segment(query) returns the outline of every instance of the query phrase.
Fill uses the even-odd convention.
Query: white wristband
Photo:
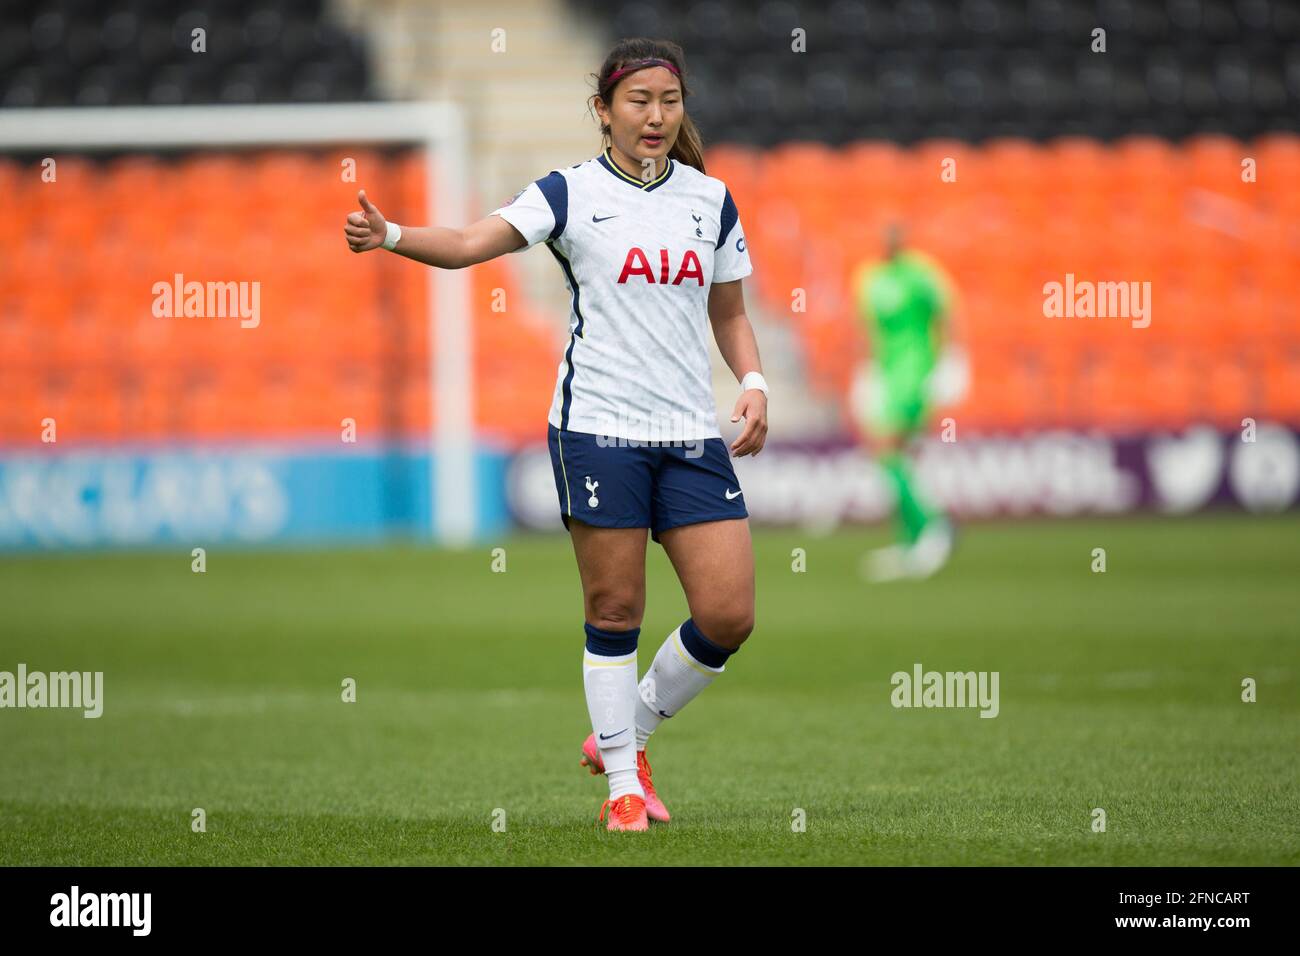
[[[742,392],[752,389],[757,389],[762,391],[766,397],[769,393],[768,386],[764,377],[759,371],[750,371],[744,375],[741,381],[741,386]]]
[[[387,228],[386,232],[386,236],[382,244],[383,248],[390,251],[394,249],[401,237],[401,228],[396,222],[388,221],[386,224]]]

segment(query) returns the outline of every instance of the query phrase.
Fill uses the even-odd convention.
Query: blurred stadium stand
[[[0,2],[0,108],[370,100],[417,91],[464,101],[472,121],[483,213],[544,170],[596,152],[581,100],[522,80],[539,69],[576,76],[596,68],[589,51],[623,35],[663,35],[684,44],[694,85],[688,107],[705,134],[708,172],[727,181],[740,209],[756,266],[749,293],[768,364],[791,399],[818,408],[826,430],[846,428],[848,386],[863,347],[847,280],[860,261],[878,255],[885,224],[897,222],[953,275],[974,372],[972,391],[952,414],[977,433],[1066,427],[1124,434],[1206,423],[1233,429],[1245,415],[1300,425],[1300,325],[1294,294],[1300,248],[1300,5],[1282,0],[978,0],[748,4],[739,0],[570,2],[566,18],[518,4],[571,40],[514,27],[515,71],[492,83],[499,60],[469,50],[435,68],[427,44],[464,46],[460,33],[423,29],[429,23],[478,32],[497,13],[460,0],[435,7],[397,0],[368,24],[355,0],[234,0],[202,10],[161,0]],[[351,257],[338,233],[357,184],[338,182],[339,157],[351,155],[386,192],[381,207],[396,221],[418,221],[427,183],[415,151],[354,148],[60,156],[57,193],[39,180],[39,155],[0,155],[0,195],[31,224],[0,260],[0,378],[12,399],[0,405],[0,447],[37,446],[41,418],[58,418],[60,445],[333,437],[345,415],[382,423],[360,433],[363,444],[426,438],[430,427],[427,287],[420,268],[391,256]],[[564,301],[552,263],[507,258],[471,269],[475,340],[474,421],[481,440],[511,449],[541,435],[559,358]],[[261,280],[267,322],[254,335],[232,324],[155,320],[141,291],[177,273],[192,279]],[[1070,273],[1081,280],[1151,282],[1153,323],[1139,331],[1121,319],[1045,319],[1042,286]],[[421,45],[401,78],[376,78],[371,51],[402,35]],[[541,298],[523,276],[532,265],[544,271],[555,298]],[[207,29],[208,57],[188,53],[193,28]],[[1090,32],[1107,28],[1107,53],[1090,53]],[[807,54],[790,53],[794,28],[807,30]],[[956,182],[940,181],[941,162],[956,159]],[[1256,161],[1258,182],[1242,182],[1244,157]],[[790,310],[795,288],[807,291],[807,311]],[[511,308],[492,311],[495,289],[504,289]],[[735,386],[719,366],[720,394]],[[268,236],[297,236],[271,249]]]
[[[791,143],[765,150],[739,146],[713,148],[708,169],[728,182],[744,217],[755,264],[754,284],[772,314],[798,326],[810,384],[827,395],[844,395],[863,344],[848,295],[848,275],[861,258],[879,255],[883,229],[891,220],[908,223],[911,243],[938,258],[956,281],[961,321],[976,371],[971,395],[955,413],[960,421],[981,430],[1065,425],[1118,431],[1169,427],[1194,420],[1236,427],[1244,414],[1300,423],[1300,328],[1293,292],[1300,269],[1300,193],[1292,185],[1300,171],[1300,140],[1290,134],[1269,134],[1247,145],[1221,136],[1198,136],[1181,145],[1137,135],[1108,144],[1071,136],[1040,144],[1011,138],[978,145],[935,140],[910,148],[867,142],[836,150],[821,144]],[[1121,319],[1045,318],[1043,286],[1069,273],[1084,281],[1151,281],[1153,320],[1147,329]],[[1249,156],[1266,172],[1255,184],[1241,181],[1241,159]],[[789,310],[793,288],[808,289],[807,312]],[[944,158],[956,159],[957,181],[942,182],[939,175]]]
[[[350,149],[324,153],[284,150],[60,161],[57,192],[14,161],[0,159],[0,189],[32,214],[33,229],[0,266],[0,299],[11,305],[0,312],[0,378],[18,386],[0,413],[0,442],[17,445],[40,443],[32,423],[51,415],[61,423],[60,443],[134,440],[335,437],[342,417],[385,422],[385,430],[361,429],[368,439],[425,437],[430,431],[427,287],[421,270],[388,256],[354,257],[336,235],[340,211],[355,204],[355,184],[339,182],[340,158],[346,155],[387,185],[393,219],[415,221],[428,187],[419,155]],[[499,259],[470,272],[477,315],[475,424],[488,436],[509,442],[532,436],[548,407],[556,362],[550,328],[517,303],[505,313],[490,312],[493,288],[515,297],[514,279]],[[254,331],[211,319],[160,321],[150,311],[152,284],[177,274],[196,280],[260,281],[263,313],[277,318]],[[303,237],[271,248],[272,235]]]
[[[339,236],[340,217],[355,205],[356,184],[339,182],[340,157],[353,157],[369,182],[384,184],[385,208],[394,220],[420,221],[428,184],[419,155],[360,147],[323,153],[293,149],[189,153],[58,156],[58,190],[41,180],[38,156],[0,156],[0,181],[14,207],[31,210],[33,228],[0,263],[0,377],[18,397],[0,409],[0,446],[39,445],[34,423],[49,415],[60,423],[60,444],[337,436],[344,415],[385,426],[359,429],[361,442],[428,436],[430,421],[427,287],[420,269],[387,256],[352,257]],[[206,13],[155,0],[103,4],[64,0],[35,6],[5,1],[0,7],[0,97],[4,107],[352,100],[373,97],[362,37],[344,32],[324,15],[319,0],[269,4],[236,0]],[[477,320],[475,423],[485,438],[510,444],[534,436],[547,411],[557,360],[554,329],[528,312],[506,260],[473,269],[471,302],[490,304],[493,289],[504,289],[512,308]],[[179,272],[191,279],[259,280],[263,311],[278,317],[256,333],[200,320],[159,322],[141,291]],[[188,48],[193,27],[204,27],[211,56],[195,57]],[[271,250],[268,234],[303,237]]]
[[[1069,426],[1121,431],[1173,427],[1193,420],[1237,427],[1244,414],[1300,422],[1300,322],[1291,292],[1300,269],[1300,193],[1294,186],[1300,147],[1300,5],[1288,0],[1099,0],[839,0],[826,4],[724,0],[671,0],[662,4],[574,0],[575,7],[608,23],[609,36],[668,35],[685,46],[694,95],[687,105],[709,144],[708,171],[728,182],[744,218],[765,314],[796,326],[808,381],[819,393],[844,398],[862,342],[848,297],[848,276],[861,259],[878,255],[884,225],[903,221],[915,246],[933,254],[954,274],[975,371],[973,392],[954,413],[964,425],[982,430]],[[1151,281],[1155,319],[1139,333],[1120,320],[1044,319],[1042,286],[1069,273],[1084,281]],[[807,312],[791,312],[791,292],[800,287],[808,296]],[[940,182],[940,162],[956,158],[957,181]],[[1259,182],[1242,182],[1244,157],[1256,160]],[[1091,52],[1092,30],[1106,29],[1106,53]],[[795,28],[805,30],[807,53],[790,54]]]
[[[202,103],[304,102],[353,101],[374,98],[361,37],[342,31],[323,15],[321,0],[227,0],[204,9],[167,0],[122,0],[106,3],[95,0],[0,0],[0,107],[167,105]],[[206,56],[191,55],[192,30],[205,30]]]
[[[1300,129],[1300,5],[1290,0],[857,0],[810,3],[738,0],[671,0],[653,5],[635,0],[574,0],[577,10],[608,23],[611,36],[669,36],[684,46],[700,97],[690,105],[707,139],[766,146],[797,139],[841,145],[865,138],[908,143],[937,137],[976,141],[1011,136],[1037,139],[1076,134],[1106,140],[1138,132],[1175,139],[1197,132],[1217,132],[1246,139],[1266,130]],[[1107,30],[1106,53],[1090,52],[1090,34],[1097,26]],[[794,28],[806,31],[806,53],[790,55]]]

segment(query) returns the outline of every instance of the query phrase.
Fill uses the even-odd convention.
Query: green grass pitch
[[[72,710],[0,710],[0,863],[70,865],[235,864],[796,864],[1297,865],[1300,856],[1300,519],[1215,515],[1195,518],[969,524],[951,566],[933,581],[867,587],[856,578],[859,554],[886,541],[883,531],[758,533],[758,627],[720,679],[650,741],[656,782],[675,819],[647,834],[607,834],[595,819],[606,788],[577,764],[588,725],[581,688],[581,599],[568,538],[524,535],[460,553],[408,547],[320,552],[208,552],[206,574],[191,573],[188,547],[169,554],[10,556],[0,560],[0,669],[104,671],[104,716],[93,721]],[[920,662],[926,669],[1000,672],[1000,716],[984,720],[970,709],[894,709],[889,676]],[[641,667],[687,611],[662,551],[652,544]],[[506,548],[507,572],[492,573],[490,547]],[[1241,702],[1244,677],[1258,681],[1258,702]],[[1090,572],[1095,547],[1107,549],[1107,572]],[[806,549],[807,571],[791,571],[792,548]],[[1106,833],[1091,832],[1093,808],[1107,811]],[[341,682],[356,679],[357,702],[341,702]],[[192,809],[206,811],[207,832],[191,832]],[[796,807],[805,813],[806,832],[792,830]],[[495,810],[504,810],[505,832],[492,829]]]

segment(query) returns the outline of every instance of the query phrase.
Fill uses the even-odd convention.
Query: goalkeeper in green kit
[[[852,294],[872,348],[872,361],[863,367],[855,384],[853,405],[863,419],[874,444],[878,461],[896,494],[898,543],[868,555],[862,569],[865,576],[876,581],[929,577],[945,564],[952,548],[953,531],[945,515],[918,488],[907,447],[911,440],[925,431],[939,390],[961,376],[962,362],[956,351],[948,355],[952,298],[949,281],[937,264],[917,253],[903,248],[901,228],[891,225],[886,236],[886,255],[882,261],[862,264],[853,276]]]

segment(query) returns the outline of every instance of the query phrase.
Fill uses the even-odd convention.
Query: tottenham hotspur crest
[[[599,501],[595,492],[600,482],[593,482],[589,476],[585,476],[585,487],[590,492],[590,496],[588,500],[588,506],[593,509],[598,507]]]

